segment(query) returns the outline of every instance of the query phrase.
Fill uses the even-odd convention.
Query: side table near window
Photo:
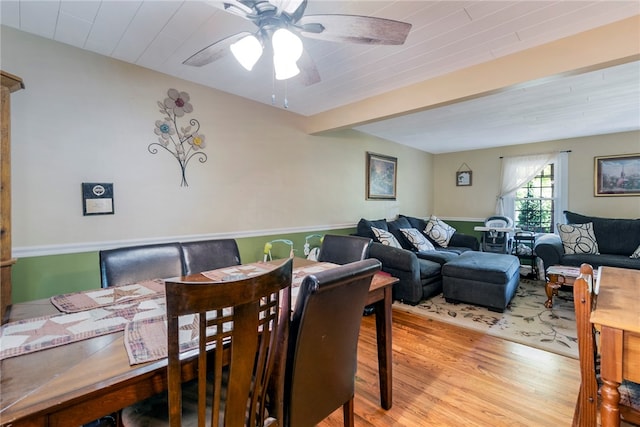
[[[557,265],[553,265],[546,269],[546,281],[545,290],[547,295],[547,299],[544,304],[546,308],[552,308],[553,304],[553,296],[558,296],[558,291],[562,286],[573,287],[575,280],[580,274],[580,267]],[[594,277],[593,275],[594,280],[597,280],[599,275],[599,270],[593,270]]]
[[[531,265],[531,277],[537,278],[538,276],[536,257],[534,250],[536,238],[535,233],[527,232],[516,232],[514,236],[513,246],[514,248],[513,252],[521,261],[524,260],[528,262],[522,265]]]

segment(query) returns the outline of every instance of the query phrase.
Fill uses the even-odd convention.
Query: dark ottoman
[[[487,307],[492,311],[503,312],[513,297],[519,283],[519,270],[520,266],[518,257],[511,255],[483,252],[465,252],[458,257],[448,262],[442,267],[443,285],[443,295],[447,302],[463,302]]]

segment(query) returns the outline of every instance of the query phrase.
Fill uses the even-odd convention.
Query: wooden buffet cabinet
[[[0,225],[0,319],[3,324],[6,320],[7,307],[11,304],[11,270],[15,260],[12,256],[11,225],[11,166],[10,99],[11,93],[24,88],[23,79],[0,70],[1,97],[0,102]]]

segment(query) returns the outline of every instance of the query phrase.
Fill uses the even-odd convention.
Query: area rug
[[[553,309],[545,308],[544,303],[547,299],[543,281],[521,279],[516,294],[504,313],[492,312],[485,308],[463,303],[447,303],[441,294],[422,302],[415,306],[394,302],[394,309],[407,311],[432,319],[479,331],[497,337],[558,354],[578,359],[577,336],[572,292],[560,290],[558,296],[553,298]]]

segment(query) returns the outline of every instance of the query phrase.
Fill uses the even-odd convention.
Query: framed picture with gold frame
[[[640,196],[640,153],[638,154],[632,154],[609,156],[594,157],[594,196]]]
[[[396,200],[397,166],[397,158],[389,156],[367,152],[367,169],[366,184],[367,190],[366,199]]]

